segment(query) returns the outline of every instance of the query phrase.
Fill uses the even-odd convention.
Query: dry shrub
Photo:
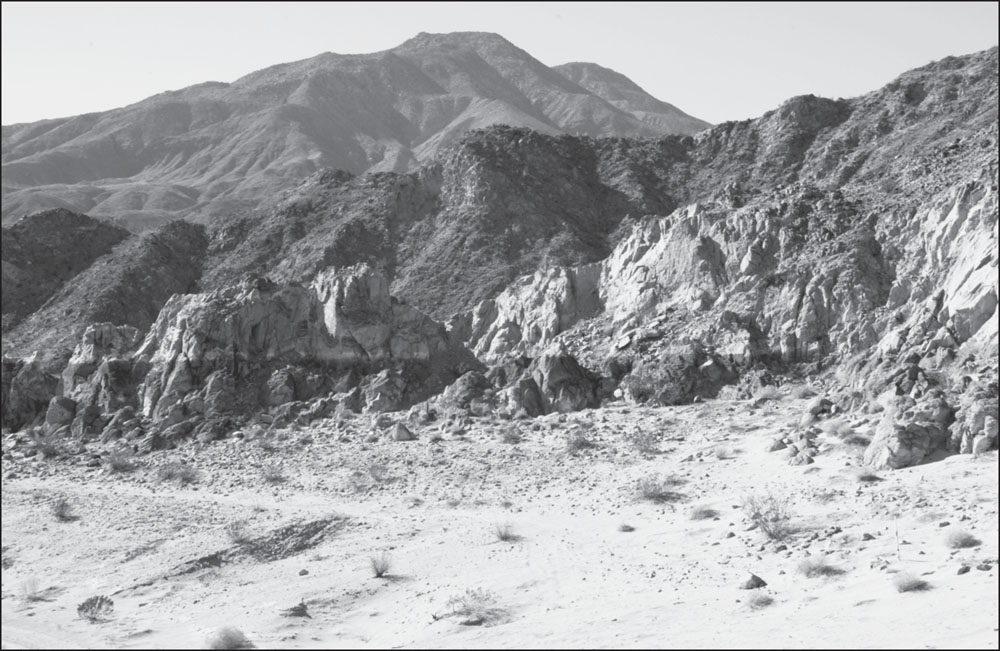
[[[269,484],[277,484],[286,482],[287,478],[282,467],[277,464],[267,464],[262,470],[262,475],[265,482]]]
[[[171,462],[159,467],[157,471],[157,476],[160,481],[175,481],[182,486],[190,484],[199,480],[200,475],[195,467],[179,462]]]
[[[980,545],[981,541],[971,534],[966,531],[959,529],[950,531],[946,538],[946,543],[949,548],[954,549],[959,549],[975,547]]]
[[[752,594],[747,600],[747,606],[752,610],[759,610],[767,607],[773,604],[774,600],[771,596],[764,594]]]
[[[114,608],[113,602],[109,597],[101,595],[88,598],[78,606],[77,611],[80,618],[91,623],[97,623],[105,620],[110,616]]]
[[[578,431],[567,434],[566,443],[566,449],[571,454],[575,454],[583,450],[596,447],[596,444],[586,437],[585,433]]]
[[[503,542],[516,542],[522,539],[520,536],[514,532],[512,525],[505,523],[503,524],[498,524],[494,525],[493,532],[498,541]]]
[[[139,466],[134,454],[131,450],[119,449],[115,449],[108,453],[104,459],[104,465],[110,473],[122,474],[134,471]]]
[[[681,493],[671,490],[683,482],[672,476],[651,475],[651,476],[638,480],[636,486],[638,495],[640,499],[660,504],[679,501],[685,497]]]
[[[925,580],[908,573],[901,573],[894,576],[893,583],[897,591],[901,593],[915,591],[925,591],[930,589],[930,584]]]
[[[774,401],[779,401],[783,398],[783,394],[777,386],[773,385],[766,385],[759,388],[754,395],[754,400],[759,402]]]
[[[227,524],[225,528],[226,533],[231,542],[238,545],[243,545],[249,542],[252,538],[245,520],[236,520]]]
[[[445,616],[460,617],[460,624],[465,625],[487,626],[503,620],[507,614],[507,610],[498,605],[498,597],[492,592],[481,588],[477,589],[469,589],[463,594],[451,597],[447,603],[449,611]]]
[[[391,557],[386,553],[384,552],[379,555],[370,558],[370,564],[374,578],[382,578],[387,575],[391,567]]]
[[[844,570],[832,565],[823,557],[812,556],[801,561],[798,567],[799,572],[803,574],[808,578],[829,577],[844,574]]]
[[[64,496],[59,496],[54,499],[51,504],[51,511],[56,520],[62,522],[69,522],[76,519],[71,502]]]
[[[790,524],[791,514],[789,503],[789,498],[776,496],[772,491],[768,490],[760,493],[749,493],[743,496],[741,507],[748,519],[757,526],[770,540],[782,540],[792,533],[792,528]]]
[[[690,515],[690,519],[695,520],[702,520],[711,519],[719,516],[719,512],[717,510],[707,507],[701,506],[693,509]]]
[[[800,399],[815,397],[818,393],[814,388],[808,385],[801,385],[793,388],[790,393],[793,398]]]
[[[636,429],[627,431],[623,435],[623,440],[629,444],[642,454],[646,454],[651,455],[659,452],[658,446],[660,437],[659,433],[651,430]]]
[[[206,647],[209,649],[228,650],[237,649],[248,649],[255,648],[255,645],[247,638],[243,632],[234,627],[226,626],[218,629],[209,635],[206,641]]]

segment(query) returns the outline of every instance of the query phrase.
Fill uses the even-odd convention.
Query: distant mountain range
[[[229,84],[212,82],[160,94],[124,108],[67,118],[2,126],[3,224],[44,209],[65,208],[110,220],[137,232],[178,217],[203,218],[239,212],[321,168],[335,168],[352,172],[407,171],[430,159],[468,130],[498,124],[525,127],[547,134],[630,137],[655,137],[671,134],[692,134],[711,126],[646,93],[625,76],[592,63],[573,63],[549,68],[496,33],[421,34],[390,50],[371,54],[345,55],[330,53],[257,71]]]

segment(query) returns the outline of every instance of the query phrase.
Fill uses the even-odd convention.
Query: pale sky
[[[792,96],[810,93],[833,98],[857,96],[886,84],[902,72],[940,58],[988,49],[998,43],[998,6],[996,2],[867,3],[466,3],[207,3],[84,3],[2,2],[2,124],[8,124],[113,109],[158,93],[208,81],[231,81],[260,68],[326,53],[364,53],[390,49],[420,32],[483,31],[497,32],[547,65],[588,60],[625,74],[653,95],[711,123],[756,117]]]

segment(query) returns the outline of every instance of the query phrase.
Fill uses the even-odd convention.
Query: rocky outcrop
[[[370,376],[359,384],[368,410],[395,410],[414,402],[429,388],[457,377],[462,364],[476,365],[473,356],[451,343],[443,327],[419,311],[390,298],[386,276],[364,265],[319,273],[311,287],[279,285],[263,277],[248,277],[238,284],[209,294],[177,295],[168,302],[135,355],[135,363],[149,368],[140,386],[140,412],[165,428],[207,414],[276,406],[331,394],[351,377]]]
[[[57,377],[45,371],[43,365],[33,359],[21,360],[4,357],[2,361],[2,405],[0,405],[0,416],[3,426],[12,430],[17,430],[36,423],[44,417],[50,401],[55,396],[58,383]]]
[[[953,419],[953,411],[939,390],[928,395],[919,401],[906,397],[890,398],[882,418],[876,428],[874,437],[864,452],[863,459],[865,464],[877,469],[895,469],[919,464],[936,451],[944,448],[948,439],[948,428]]]

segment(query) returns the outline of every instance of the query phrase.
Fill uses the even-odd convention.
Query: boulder
[[[55,395],[58,384],[58,378],[45,371],[41,364],[33,359],[17,360],[4,357],[3,362],[3,402],[0,408],[3,426],[15,431],[43,420],[50,401]]]
[[[418,439],[402,422],[398,422],[392,427],[391,436],[392,440],[397,441],[410,441]]]
[[[941,395],[931,395],[919,402],[903,395],[891,400],[875,430],[875,435],[864,452],[863,459],[864,464],[876,469],[896,469],[919,464],[935,451],[946,447],[948,440],[948,428],[953,418],[953,411]]]
[[[77,404],[74,400],[63,397],[53,397],[49,403],[45,418],[46,425],[53,429],[72,423],[76,410]]]

